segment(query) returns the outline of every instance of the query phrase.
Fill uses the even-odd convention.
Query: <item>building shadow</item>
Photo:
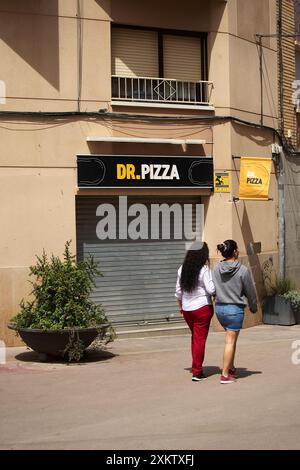
[[[248,245],[255,242],[249,218],[245,201],[239,201],[240,207],[234,202],[235,213],[236,219],[240,228],[241,234],[244,244],[247,250]],[[256,252],[251,254],[247,254],[247,258],[252,274],[256,287],[258,296],[260,300],[265,297],[266,293],[263,276],[263,270],[261,265],[260,258]],[[239,185],[239,175],[240,169],[237,165],[235,160],[233,160],[234,172],[237,176],[238,182]],[[262,146],[266,146],[270,145],[271,140],[266,136],[266,138],[263,137],[260,143]],[[244,126],[239,126],[239,135],[244,135],[241,129]],[[256,133],[254,131],[253,137],[254,141],[256,139],[255,135]]]
[[[184,2],[174,2],[174,0],[165,0],[162,2],[159,0],[153,0],[148,2],[137,0],[115,0],[110,2],[107,0],[95,0],[98,5],[110,16],[113,22],[126,24],[133,24],[138,25],[142,21],[143,26],[154,26],[172,29],[178,29],[179,17],[182,24],[195,24],[199,23],[199,17],[201,23],[198,31],[213,30],[217,30],[223,16],[226,6],[226,1],[199,0],[195,2],[192,0],[187,0]]]
[[[147,155],[152,156],[157,154],[158,148],[158,144],[144,143],[132,143],[128,142],[116,143],[98,142],[88,141],[87,144],[91,154],[99,155],[125,155],[132,156]],[[206,154],[203,144],[195,145],[188,145],[185,147],[181,145],[159,144],[159,151],[161,155],[165,155],[180,156],[184,157],[204,155]],[[124,128],[124,132],[120,130],[120,127],[112,126],[111,128],[112,132],[116,131],[123,134],[124,137],[144,137],[144,132],[150,130],[149,138],[159,137],[154,129],[152,131],[149,124],[142,129],[136,129],[133,135],[132,131]],[[190,137],[182,135],[189,132],[182,127],[181,134],[176,137],[173,135],[169,137],[175,139],[177,138],[182,139]],[[176,122],[170,123],[169,129],[173,127],[178,133],[178,128],[179,124]],[[206,129],[203,125],[203,129],[200,129],[199,132],[205,131]]]
[[[261,264],[258,254],[254,253],[252,255],[248,255],[247,257],[252,274],[258,293],[260,299],[264,298],[265,294],[266,294],[263,281],[263,276]],[[250,242],[254,243],[255,242],[252,231],[245,203],[243,201],[243,213],[241,219],[236,203],[235,206],[237,219],[240,227],[245,247],[247,247]]]
[[[95,0],[95,3],[107,13],[107,15],[111,16],[112,4],[111,6],[112,2],[111,0]]]
[[[286,275],[291,278],[298,289],[300,288],[300,193],[299,188],[300,162],[299,158],[292,157],[286,155],[284,163],[284,170],[285,174],[284,201],[285,209],[284,213],[285,219],[285,231],[286,235],[285,240],[285,255]]]
[[[47,2],[47,9],[42,9],[40,0],[31,0],[29,10],[26,4],[23,0],[11,0],[7,8],[1,13],[0,20],[0,39],[49,83],[59,91],[59,38],[58,15],[58,0],[51,0],[51,2]],[[18,79],[22,80],[22,76]]]
[[[239,136],[244,137],[248,139],[256,144],[260,145],[262,147],[270,147],[273,142],[273,134],[267,129],[255,128],[234,122],[232,122],[232,126],[235,131]]]

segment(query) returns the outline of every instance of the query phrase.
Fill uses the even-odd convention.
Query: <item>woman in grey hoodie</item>
[[[243,322],[244,314],[244,309],[247,303],[245,298],[247,298],[250,310],[253,314],[257,312],[257,302],[255,289],[251,274],[249,269],[238,261],[239,254],[237,244],[234,240],[226,240],[217,246],[218,251],[221,253],[224,259],[217,264],[213,271],[213,279],[216,289],[216,314],[219,321],[226,331],[226,334],[222,374],[220,380],[221,384],[231,383],[235,381],[236,370],[234,366],[234,361],[237,339]]]

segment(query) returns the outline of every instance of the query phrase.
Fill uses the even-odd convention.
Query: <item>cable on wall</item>
[[[81,0],[77,0],[77,14],[76,12],[77,20],[77,109],[79,113],[81,109],[81,102],[82,80],[82,38],[83,34],[82,15],[82,7]]]

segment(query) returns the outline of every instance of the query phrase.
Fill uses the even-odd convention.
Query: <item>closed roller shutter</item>
[[[112,28],[112,75],[116,75],[122,77],[158,77],[158,55],[157,34],[152,31],[145,31],[117,28]]]
[[[85,259],[91,254],[98,263],[103,276],[96,279],[96,285],[91,295],[91,299],[96,303],[101,303],[105,308],[109,319],[115,324],[135,323],[154,320],[160,321],[178,317],[178,309],[176,300],[174,296],[177,270],[184,258],[186,245],[185,241],[107,241],[100,241],[96,235],[96,226],[99,220],[95,213],[99,204],[108,203],[112,204],[116,207],[118,203],[118,198],[92,197],[78,197],[76,205],[77,217],[77,254],[79,259]],[[151,202],[161,204],[165,202],[169,204],[178,203],[200,204],[200,198],[152,198]],[[143,198],[128,199],[128,205],[135,203],[143,203],[149,207],[150,201]]]
[[[201,46],[199,38],[184,36],[164,35],[163,39],[164,59],[164,77],[170,79],[175,79],[185,81],[197,81],[201,80]]]

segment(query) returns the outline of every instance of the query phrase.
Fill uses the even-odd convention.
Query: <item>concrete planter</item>
[[[283,325],[290,326],[299,323],[300,319],[300,312],[295,313],[292,308],[290,302],[282,296],[278,295],[269,296],[264,299],[263,310],[263,322],[266,324],[279,325]]]
[[[86,328],[80,328],[57,330],[48,330],[24,328],[20,328],[10,322],[8,328],[15,330],[20,336],[26,345],[35,351],[42,355],[54,356],[63,358],[66,354],[66,349],[70,340],[70,335],[74,332],[77,338],[82,341],[85,349],[94,341],[98,334],[106,331],[109,326],[105,324],[98,327]]]

